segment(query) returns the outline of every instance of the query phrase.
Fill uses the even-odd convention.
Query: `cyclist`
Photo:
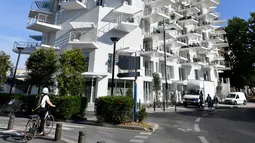
[[[49,89],[46,87],[45,86],[42,90],[42,95],[40,105],[39,111],[41,112],[39,114],[41,122],[39,129],[39,135],[43,135],[44,126],[45,120],[45,116],[47,112],[46,104],[50,105],[52,107],[56,107],[56,106],[52,104],[48,95],[49,93]]]

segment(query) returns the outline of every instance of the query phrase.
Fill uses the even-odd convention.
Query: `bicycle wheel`
[[[49,134],[50,134],[51,130],[52,131],[54,124],[54,117],[51,115],[47,116],[47,118],[45,120],[44,128],[44,132],[43,130],[45,136]]]
[[[37,133],[37,130],[39,126],[38,127],[39,123],[39,120],[37,119],[33,119],[29,120],[26,126],[24,136],[25,141],[27,142],[34,139]]]

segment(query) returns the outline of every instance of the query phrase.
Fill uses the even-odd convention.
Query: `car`
[[[245,94],[242,92],[230,92],[226,98],[225,97],[225,102],[223,103],[228,104],[232,104],[236,105],[241,104],[246,105],[247,101]]]

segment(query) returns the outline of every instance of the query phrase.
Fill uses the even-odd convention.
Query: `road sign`
[[[135,77],[136,75],[136,73],[134,72],[131,72],[127,73],[119,73],[118,72],[117,77],[121,78],[128,77]],[[137,76],[140,76],[140,72],[137,72]]]
[[[125,70],[131,70],[140,69],[140,57],[125,56],[121,56],[119,59],[119,62],[118,60],[117,65],[120,69]]]

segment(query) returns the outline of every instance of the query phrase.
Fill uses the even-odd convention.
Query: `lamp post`
[[[121,38],[116,37],[112,37],[110,38],[114,44],[113,53],[113,57],[112,55],[113,60],[112,65],[112,77],[111,92],[111,96],[113,96],[114,82],[115,67],[115,58],[116,48],[116,44],[119,40]]]
[[[20,57],[21,51],[25,49],[24,47],[17,47],[18,51],[19,51],[18,54],[18,58],[16,64],[15,70],[12,80],[10,90],[9,94],[10,93],[11,95],[13,86],[16,76],[16,72],[17,70]]]

